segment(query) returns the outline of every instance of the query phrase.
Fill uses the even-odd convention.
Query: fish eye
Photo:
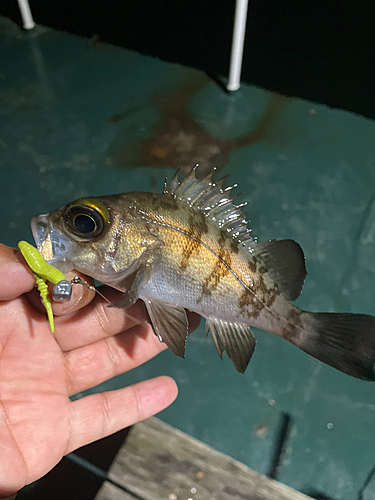
[[[76,215],[73,218],[72,222],[74,226],[80,233],[85,234],[89,234],[93,233],[97,229],[97,225],[93,217],[87,214],[80,213]]]
[[[103,231],[106,225],[109,221],[108,211],[99,203],[94,204],[88,200],[78,200],[67,207],[64,217],[69,230],[75,235],[85,239],[97,238]]]

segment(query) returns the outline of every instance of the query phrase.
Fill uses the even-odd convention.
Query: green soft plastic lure
[[[67,280],[66,279],[65,275],[60,271],[51,265],[47,263],[41,253],[34,247],[25,241],[19,241],[18,247],[22,254],[28,265],[34,273],[38,289],[43,303],[46,309],[50,327],[52,334],[54,331],[54,322],[51,301],[48,291],[47,281],[48,281],[55,285]]]

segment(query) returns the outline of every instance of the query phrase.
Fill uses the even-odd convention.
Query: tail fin
[[[309,317],[305,324],[309,324],[309,334],[297,343],[298,347],[310,355],[336,369],[356,378],[371,381],[375,381],[375,317],[361,314],[337,313],[303,313]]]

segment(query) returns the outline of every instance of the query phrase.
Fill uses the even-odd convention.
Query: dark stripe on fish
[[[182,250],[182,259],[179,267],[181,271],[185,271],[188,265],[190,258],[195,254],[199,254],[201,247],[201,239],[202,235],[208,233],[208,227],[203,213],[197,211],[190,215],[189,214],[188,227],[188,231],[187,231],[183,249]]]
[[[210,274],[206,277],[204,279],[202,286],[202,297],[198,301],[202,300],[203,295],[210,295],[213,291],[217,289],[221,279],[229,274],[230,270],[231,263],[230,252],[222,247],[219,252],[218,257]]]

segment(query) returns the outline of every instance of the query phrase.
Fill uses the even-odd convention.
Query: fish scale
[[[306,274],[304,255],[298,243],[291,240],[270,241],[259,243],[252,239],[241,205],[235,205],[231,196],[232,187],[223,188],[224,179],[214,183],[212,173],[200,180],[196,168],[180,182],[178,172],[169,185],[165,182],[163,194],[143,193],[125,193],[117,195],[79,199],[53,212],[32,219],[31,226],[38,249],[56,267],[64,272],[75,269],[123,292],[111,305],[115,307],[129,307],[140,297],[145,303],[155,334],[167,344],[174,354],[184,357],[188,326],[185,308],[206,317],[206,333],[210,332],[220,357],[225,350],[238,371],[244,372],[255,349],[255,340],[251,327],[260,328],[283,338],[323,362],[349,375],[366,380],[375,380],[375,317],[366,315],[343,313],[312,313],[300,310],[290,303],[300,295]]]

